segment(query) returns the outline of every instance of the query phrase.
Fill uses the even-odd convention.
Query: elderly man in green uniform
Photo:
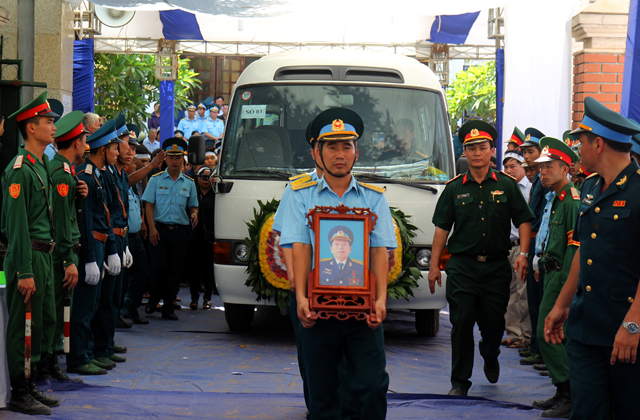
[[[579,157],[572,149],[561,140],[545,136],[540,142],[542,150],[541,157],[536,160],[540,165],[541,170],[540,175],[541,183],[544,188],[549,189],[555,193],[550,209],[549,226],[545,237],[538,236],[538,240],[541,244],[542,253],[540,261],[545,271],[544,288],[537,328],[539,337],[544,337],[544,321],[554,304],[568,276],[573,258],[580,244],[573,237],[573,229],[577,218],[580,197],[578,192],[567,176],[570,170],[570,165],[578,161]],[[544,411],[541,417],[554,418],[567,418],[571,411],[569,373],[566,350],[562,344],[554,346],[541,339],[538,344],[554,385],[557,389],[556,394],[551,398],[544,401],[533,401],[533,407]]]
[[[579,134],[581,156],[586,171],[597,172],[587,179],[582,187],[579,211],[573,235],[581,244],[575,255],[567,281],[545,323],[545,339],[557,344],[565,339],[564,324],[566,320],[566,349],[568,357],[573,408],[570,419],[600,420],[607,418],[607,397],[616,419],[638,419],[640,411],[640,363],[636,362],[640,337],[640,266],[637,262],[637,254],[640,247],[640,167],[630,156],[632,136],[640,133],[640,127],[588,96],[585,100],[585,112],[582,122],[574,132]]]
[[[31,102],[14,113],[8,118],[16,118],[25,145],[7,167],[2,177],[3,202],[1,228],[8,241],[7,253],[4,262],[4,270],[6,278],[6,298],[9,315],[6,339],[6,349],[12,392],[7,406],[10,410],[30,414],[51,414],[50,407],[61,404],[58,398],[44,394],[35,387],[35,372],[41,361],[41,354],[49,351],[55,327],[55,302],[51,253],[54,249],[52,212],[50,202],[51,191],[48,170],[48,159],[44,154],[45,148],[54,141],[55,133],[54,117],[59,116],[51,111],[45,91]],[[28,380],[25,370],[25,317],[27,302],[31,303],[31,371]]]
[[[436,229],[433,240],[432,257],[428,278],[431,294],[435,292],[436,281],[441,288],[440,258],[451,229],[455,225],[448,247],[451,257],[446,267],[447,277],[446,295],[450,308],[452,351],[451,395],[467,395],[470,387],[474,356],[473,328],[477,321],[482,337],[479,348],[484,360],[484,372],[490,383],[497,383],[500,371],[498,359],[500,343],[505,327],[505,316],[510,294],[511,267],[508,257],[511,246],[510,236],[511,222],[518,228],[521,241],[521,252],[514,262],[514,269],[522,281],[527,274],[528,266],[527,262],[531,232],[530,220],[535,216],[528,207],[515,178],[490,168],[490,159],[494,152],[494,143],[497,138],[497,132],[490,124],[480,121],[470,121],[463,125],[459,134],[464,146],[469,165],[469,171],[460,175],[448,182],[438,201],[433,218]]]
[[[62,353],[63,347],[64,313],[65,309],[64,304],[65,289],[72,290],[78,282],[78,256],[80,237],[80,232],[78,224],[76,192],[82,192],[85,198],[88,190],[85,182],[77,180],[75,176],[74,162],[85,154],[87,132],[82,122],[84,115],[81,111],[73,111],[56,122],[56,140],[58,151],[49,165],[49,173],[53,188],[51,201],[55,230],[55,238],[56,245],[52,254],[55,302],[56,312],[56,322],[52,346],[48,353],[42,368],[38,370],[38,378],[80,382],[80,379],[72,379],[58,367],[58,354]]]

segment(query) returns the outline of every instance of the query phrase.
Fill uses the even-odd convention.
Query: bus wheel
[[[237,304],[229,303],[224,303],[225,314],[225,318],[229,328],[233,331],[241,331],[249,329],[253,321],[255,309],[254,305]]]
[[[415,310],[415,323],[417,331],[419,336],[426,337],[434,337],[437,335],[440,326],[439,309],[430,309],[426,310]]]

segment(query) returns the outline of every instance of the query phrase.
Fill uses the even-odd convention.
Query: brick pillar
[[[619,112],[620,108],[624,65],[629,4],[629,0],[607,0],[592,4],[577,15],[572,18],[572,33],[574,40],[582,44],[580,48],[574,52],[573,65],[573,92],[572,115],[572,128],[576,128],[582,119],[584,110],[584,98],[590,96],[601,102],[614,111]]]

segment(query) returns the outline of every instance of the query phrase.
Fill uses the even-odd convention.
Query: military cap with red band
[[[37,97],[26,105],[21,108],[17,111],[10,115],[8,118],[16,117],[17,121],[20,122],[30,118],[39,116],[50,117],[59,117],[59,115],[51,110],[51,108],[47,100],[47,91],[45,91]]]
[[[535,161],[539,163],[557,160],[562,161],[569,165],[574,162],[576,162],[580,159],[576,152],[563,141],[552,137],[543,137],[540,141],[540,146],[542,149],[541,156]]]
[[[71,140],[83,134],[87,134],[89,133],[81,122],[85,114],[81,111],[73,111],[64,116],[55,123],[56,129],[56,141],[59,143]]]
[[[511,136],[505,143],[513,143],[517,145],[517,146],[521,146],[524,142],[525,140],[525,136],[522,132],[521,130],[514,126],[514,130]]]
[[[491,124],[478,120],[473,120],[465,123],[461,128],[458,135],[464,146],[480,143],[488,141],[494,142],[497,138],[497,132]]]

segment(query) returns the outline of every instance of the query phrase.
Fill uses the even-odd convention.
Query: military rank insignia
[[[621,201],[614,201],[613,206],[614,207],[625,207],[626,203],[627,202],[623,200]]]
[[[9,192],[11,197],[15,199],[20,195],[20,184],[13,183],[9,188]]]
[[[67,196],[69,190],[69,186],[66,184],[58,184],[57,186],[57,190],[60,195],[60,196],[65,197]]]
[[[33,164],[37,163],[36,162],[35,158],[29,154],[28,156],[27,154],[27,159]]]

